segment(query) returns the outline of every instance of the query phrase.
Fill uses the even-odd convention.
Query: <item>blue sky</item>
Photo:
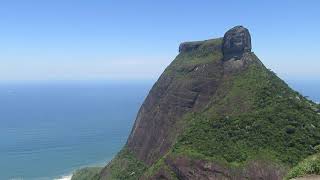
[[[19,0],[0,0],[0,80],[8,81],[17,80],[89,80],[93,79],[138,80],[156,79],[177,54],[178,45],[183,41],[200,40],[223,36],[224,32],[235,25],[243,25],[251,31],[253,50],[265,64],[283,78],[290,79],[320,79],[320,43],[320,1],[285,0],[281,2],[277,0],[261,1],[252,0],[242,1],[230,0],[226,1],[204,0],[191,1],[181,0],[142,1],[102,0]]]

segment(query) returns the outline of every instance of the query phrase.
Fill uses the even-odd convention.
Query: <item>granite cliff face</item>
[[[133,129],[128,140],[127,147],[141,160],[150,165],[155,162],[158,158],[165,154],[175,141],[176,137],[182,129],[183,124],[179,124],[179,120],[187,113],[203,109],[208,103],[211,97],[215,92],[223,73],[223,67],[221,63],[217,61],[214,61],[202,64],[194,64],[179,66],[167,69],[165,73],[161,76],[150,92],[142,106],[139,112]],[[212,51],[220,51],[221,45],[211,46]],[[188,48],[186,53],[192,53],[192,49]]]
[[[221,49],[222,49],[224,59],[231,61],[226,63],[213,59],[210,61],[199,64],[191,64],[178,66],[174,67],[175,62],[164,72],[151,90],[145,101],[140,109],[132,131],[129,137],[127,145],[128,149],[132,151],[138,158],[149,165],[153,163],[167,152],[174,142],[177,136],[182,129],[182,125],[178,124],[179,120],[187,113],[200,111],[207,106],[222,80],[223,76],[227,76],[233,72],[245,67],[245,63],[250,63],[251,43],[250,35],[247,29],[241,26],[236,26],[226,33],[222,41],[219,39],[200,42],[182,43],[179,48],[180,54],[191,55],[198,50],[203,50],[207,53],[217,54],[216,59],[222,58]],[[182,77],[178,77],[180,72]],[[175,71],[170,73],[167,71]]]
[[[249,31],[241,26],[236,26],[225,33],[224,37],[210,40],[182,43],[179,48],[179,54],[175,59],[166,69],[152,88],[139,111],[133,128],[125,146],[118,154],[95,178],[100,179],[244,179],[282,179],[290,168],[309,155],[315,153],[315,148],[320,142],[320,118],[318,106],[294,91],[271,71],[267,69],[251,50],[251,39]]]

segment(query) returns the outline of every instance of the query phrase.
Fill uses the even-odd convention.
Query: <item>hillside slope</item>
[[[293,90],[273,72],[267,69],[251,50],[251,38],[248,30],[241,26],[237,26],[227,31],[223,38],[194,42],[182,43],[179,48],[179,54],[176,58],[166,69],[152,88],[139,111],[132,131],[124,148],[100,173],[98,179],[260,179],[282,179],[290,168],[306,157],[316,152],[315,147],[320,144],[320,118],[318,105],[308,100]]]

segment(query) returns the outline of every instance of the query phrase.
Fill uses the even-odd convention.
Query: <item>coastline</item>
[[[63,176],[60,178],[56,178],[53,180],[71,180],[71,179],[73,175],[73,173],[69,175]]]
[[[59,177],[54,177],[53,180],[71,180],[72,177],[76,171],[84,168],[97,167],[102,167],[106,166],[113,157],[112,158],[108,158],[108,159],[104,161],[100,161],[98,162],[85,165],[83,165],[74,169],[69,173],[66,173],[62,175],[57,176]]]

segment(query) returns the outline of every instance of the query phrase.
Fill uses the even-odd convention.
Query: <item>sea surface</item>
[[[320,103],[320,80],[296,80],[288,79],[290,80],[286,80],[287,84],[296,91],[297,91],[309,99],[317,103]]]
[[[87,166],[105,165],[125,143],[132,126],[138,110],[152,85],[152,82],[137,82],[85,81],[67,81],[59,82],[0,83],[0,180],[14,179],[33,180],[46,180],[67,178],[76,169]],[[320,81],[302,81],[288,80],[289,85],[314,101],[320,102]]]
[[[74,170],[84,166],[105,165],[125,143],[134,121],[137,112],[152,84],[151,82],[95,82],[66,82],[0,83],[0,180],[14,179],[33,180],[42,180],[60,178],[71,174]]]

